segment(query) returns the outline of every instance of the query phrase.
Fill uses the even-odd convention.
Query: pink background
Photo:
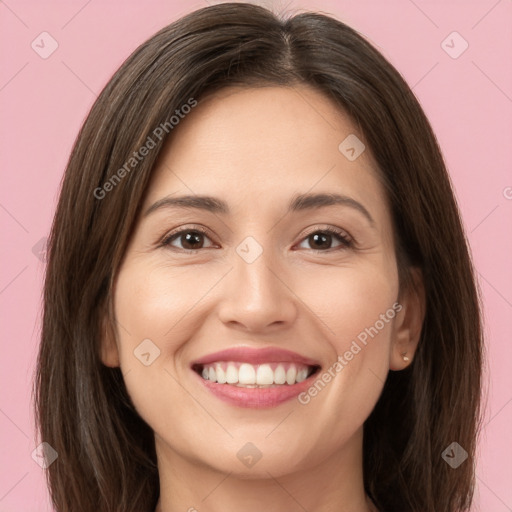
[[[72,144],[85,115],[108,78],[136,46],[162,27],[188,12],[207,5],[207,1],[101,1],[97,0],[35,1],[8,0],[0,3],[1,69],[0,73],[1,151],[2,185],[0,195],[0,222],[4,241],[1,247],[0,297],[2,350],[1,364],[0,428],[1,436],[0,511],[51,511],[44,483],[44,471],[30,458],[36,443],[31,406],[32,381],[40,328],[40,312],[43,265],[32,249],[48,233],[60,182]],[[485,310],[488,366],[487,404],[478,460],[475,511],[503,512],[512,510],[512,373],[511,369],[512,297],[512,171],[512,0],[398,0],[383,2],[377,0],[293,1],[272,3],[276,11],[317,10],[333,14],[367,36],[399,70],[411,86],[429,117],[441,146],[456,189],[480,281]],[[43,32],[47,32],[59,43],[56,51],[44,60],[30,45]],[[447,54],[442,43],[455,30],[470,46],[456,59]],[[464,41],[457,36],[447,42],[453,52],[460,52]],[[50,48],[50,39],[45,39],[44,48]]]

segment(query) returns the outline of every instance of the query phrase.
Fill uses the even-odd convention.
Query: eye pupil
[[[316,234],[311,235],[314,241],[317,246],[323,247],[325,246],[325,242],[327,242],[327,247],[328,249],[331,244],[331,240],[332,236],[328,234],[314,233]],[[323,246],[322,244],[323,241]]]
[[[186,247],[185,247],[188,243],[189,245],[194,244],[200,244],[201,240],[202,234],[197,232],[192,231],[187,233],[184,237],[186,241],[183,245],[184,248],[188,248]],[[189,247],[193,249],[198,248],[195,246],[191,247]]]

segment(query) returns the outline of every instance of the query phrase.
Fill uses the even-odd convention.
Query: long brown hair
[[[42,438],[58,452],[58,458],[46,471],[53,505],[60,511],[153,511],[160,493],[153,432],[136,412],[127,393],[120,369],[104,367],[99,358],[103,318],[110,312],[111,288],[158,154],[172,132],[168,118],[190,101],[230,85],[251,86],[309,84],[329,97],[357,124],[376,161],[392,207],[401,279],[412,265],[421,268],[425,283],[426,311],[421,338],[414,361],[406,371],[390,372],[380,399],[364,427],[364,481],[366,490],[381,511],[451,512],[469,509],[473,492],[475,447],[479,423],[482,341],[479,301],[467,243],[445,165],[435,137],[419,103],[399,73],[365,38],[343,23],[325,15],[305,13],[284,19],[256,5],[229,3],[199,9],[164,28],[139,47],[112,77],[94,104],[80,132],[69,159],[49,240],[41,343],[35,385],[37,427]],[[114,185],[104,198],[97,192],[148,139],[151,135],[156,146]],[[455,470],[442,459],[442,451],[455,440],[468,454],[468,459]],[[156,128],[167,122],[167,129],[160,138],[153,135]]]

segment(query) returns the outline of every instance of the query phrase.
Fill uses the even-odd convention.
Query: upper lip
[[[234,347],[206,355],[192,362],[192,366],[197,365],[204,365],[220,361],[245,362],[251,364],[261,364],[275,362],[289,362],[298,363],[310,366],[320,366],[319,362],[310,358],[301,355],[295,352],[275,347],[260,348],[258,349],[246,347]]]

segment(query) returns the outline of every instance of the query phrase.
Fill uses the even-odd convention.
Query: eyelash
[[[324,250],[322,249],[309,249],[312,251],[317,253],[324,252],[331,252],[339,250],[354,248],[354,241],[345,231],[337,228],[328,227],[326,228],[317,228],[304,235],[305,236],[301,239],[301,243],[311,236],[318,233],[331,235],[338,239],[340,246]],[[185,252],[194,254],[206,248],[198,249],[186,249],[174,247],[169,244],[175,239],[179,239],[180,236],[187,233],[195,232],[203,235],[209,238],[208,231],[200,226],[194,226],[192,227],[173,232],[166,236],[161,242],[160,246],[181,252]]]

